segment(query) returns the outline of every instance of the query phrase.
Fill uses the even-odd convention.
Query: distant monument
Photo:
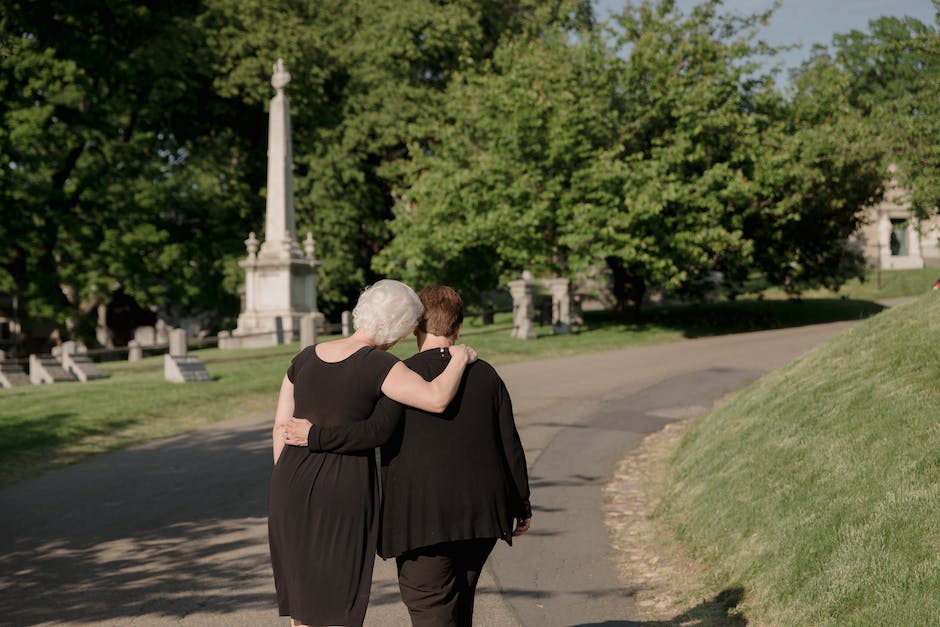
[[[270,102],[266,215],[264,241],[259,243],[253,231],[245,242],[249,256],[239,263],[245,271],[245,296],[236,329],[229,334],[223,331],[219,338],[219,348],[270,346],[290,341],[300,333],[302,317],[313,314],[318,328],[322,328],[323,316],[317,311],[317,296],[315,246],[312,234],[308,233],[302,250],[296,239],[292,165],[292,150],[289,105],[284,89],[291,79],[280,58],[274,66],[271,82],[277,93]]]

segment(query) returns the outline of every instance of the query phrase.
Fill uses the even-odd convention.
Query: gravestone
[[[78,380],[84,382],[91,380],[106,378],[106,376],[98,367],[87,355],[83,349],[84,345],[71,341],[62,343],[61,360],[62,367]]]
[[[188,351],[187,335],[185,329],[171,329],[168,335],[169,347],[169,354],[175,356],[183,356],[187,355]]]
[[[169,333],[170,329],[162,319],[158,319],[154,327],[155,332],[154,343],[159,346],[167,345],[169,341]]]
[[[535,339],[536,335],[532,321],[534,310],[534,284],[531,273],[527,270],[522,273],[522,279],[508,282],[509,289],[513,300],[513,328],[511,336],[522,339]]]
[[[177,383],[200,382],[210,381],[211,378],[199,356],[188,355],[186,331],[182,329],[172,329],[169,333],[169,342],[170,352],[164,356],[164,372],[166,381]]]
[[[17,361],[6,359],[4,351],[0,351],[0,387],[9,388],[20,385],[26,385],[30,384],[30,380],[28,376],[20,366]]]
[[[29,357],[29,379],[32,384],[40,384],[66,382],[76,381],[74,376],[64,369],[60,363],[51,355],[41,355],[31,354]]]
[[[136,328],[134,332],[134,339],[140,346],[147,347],[155,346],[155,328],[152,326],[142,326]]]
[[[572,320],[572,302],[570,290],[570,283],[569,279],[557,278],[546,281],[550,290],[552,299],[552,329],[554,334],[567,334],[571,332]]]
[[[302,349],[308,346],[315,344],[317,340],[317,320],[315,316],[311,314],[307,314],[301,318],[300,325],[300,348]]]
[[[142,348],[140,344],[137,340],[130,340],[128,343],[128,361],[137,361],[143,359],[143,352]]]
[[[96,339],[101,346],[107,348],[114,348],[113,335],[107,323],[107,304],[100,304],[97,309]]]
[[[341,332],[343,336],[348,336],[352,335],[354,331],[353,326],[353,319],[351,311],[343,311],[341,317]]]

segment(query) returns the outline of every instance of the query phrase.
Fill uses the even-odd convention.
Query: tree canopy
[[[858,210],[880,196],[888,162],[896,162],[920,212],[935,211],[940,193],[937,29],[912,19],[883,18],[816,51],[787,87],[780,86],[756,35],[772,13],[748,17],[726,15],[719,0],[707,0],[685,15],[670,0],[630,2],[606,24],[597,24],[587,0],[482,0],[379,2],[323,0],[202,0],[196,3],[121,0],[105,3],[11,0],[0,5],[0,204],[0,290],[20,296],[23,322],[48,322],[73,335],[90,335],[96,307],[120,292],[170,318],[201,313],[219,322],[237,313],[243,239],[263,223],[267,105],[271,64],[283,57],[293,78],[288,91],[292,109],[298,230],[311,230],[318,241],[320,305],[332,317],[355,300],[363,285],[385,274],[416,283],[449,282],[477,300],[523,270],[575,278],[607,273],[623,309],[639,305],[648,287],[691,296],[709,289],[717,272],[732,295],[776,284],[794,293],[816,285],[836,286],[861,268],[845,239],[858,227]]]

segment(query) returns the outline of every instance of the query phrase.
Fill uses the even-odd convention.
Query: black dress
[[[306,447],[286,446],[274,467],[270,481],[268,525],[271,556],[280,614],[314,625],[362,625],[370,591],[376,544],[378,488],[373,451],[345,454],[312,452]],[[368,418],[381,394],[381,384],[398,359],[384,351],[365,347],[341,362],[325,362],[316,355],[316,346],[310,346],[296,356],[286,374],[294,385],[294,415],[325,425],[336,426]]]

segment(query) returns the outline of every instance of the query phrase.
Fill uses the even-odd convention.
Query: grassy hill
[[[657,514],[709,571],[716,589],[744,588],[743,608],[750,622],[765,625],[940,625],[940,291],[875,316],[744,390],[721,408],[693,423],[674,456],[669,486]]]

